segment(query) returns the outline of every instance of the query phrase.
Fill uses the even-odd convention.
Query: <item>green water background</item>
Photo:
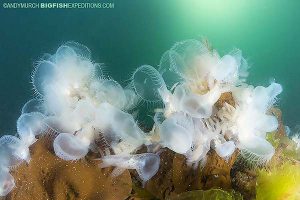
[[[106,71],[114,78],[122,83],[129,78],[134,69],[143,64],[158,65],[161,54],[175,42],[186,39],[206,37],[222,55],[235,47],[240,48],[251,66],[248,82],[255,85],[268,85],[272,79],[282,84],[284,91],[280,96],[278,104],[283,112],[284,122],[292,127],[300,123],[299,113],[300,109],[300,66],[299,62],[300,54],[300,0],[210,0],[204,1],[198,0],[114,0],[114,9],[85,9],[81,10],[61,9],[3,9],[1,4],[0,14],[0,134],[15,134],[15,124],[23,104],[33,96],[30,81],[30,75],[33,68],[33,63],[44,53],[54,53],[57,47],[65,41],[73,40],[87,45],[92,51],[94,61],[103,62],[107,65]]]

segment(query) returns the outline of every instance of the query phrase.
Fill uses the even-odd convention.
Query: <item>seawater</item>
[[[251,67],[248,82],[254,85],[267,85],[274,79],[283,85],[284,92],[279,97],[278,105],[282,110],[285,124],[292,127],[300,123],[299,113],[300,109],[300,65],[299,61],[300,53],[300,11],[300,1],[260,0],[247,1],[233,0],[226,1],[216,0],[199,1],[193,0],[182,1],[178,0],[158,0],[146,1],[132,0],[128,1],[120,0],[115,0],[113,8],[107,9],[5,9],[0,5],[0,122],[0,134],[16,134],[15,124],[23,104],[34,96],[30,82],[30,77],[34,62],[38,60],[44,53],[53,53],[59,45],[66,41],[73,40],[86,45],[91,49],[94,61],[106,64],[105,72],[125,85],[128,79],[135,68],[143,64],[158,65],[160,57],[174,42],[192,38],[206,37],[215,49],[221,53],[225,53],[236,47],[242,50]],[[72,3],[81,2],[75,1],[67,1]]]

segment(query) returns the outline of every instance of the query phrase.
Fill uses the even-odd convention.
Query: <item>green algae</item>
[[[289,162],[278,167],[274,167],[270,170],[264,169],[259,170],[258,173],[256,191],[256,200],[279,200],[283,199],[288,200],[296,200],[300,199],[300,166],[293,164]]]

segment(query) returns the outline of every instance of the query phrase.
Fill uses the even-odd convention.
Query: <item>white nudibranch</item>
[[[29,162],[30,160],[30,155],[28,145],[25,141],[14,136],[9,135],[5,135],[0,138],[0,196],[5,196],[14,188],[15,184],[14,179],[8,171],[15,168],[19,165],[24,161]]]
[[[17,166],[24,160],[30,162],[29,146],[35,142],[40,135],[51,133],[55,138],[53,144],[53,148],[56,155],[62,159],[67,160],[76,160],[84,158],[90,150],[103,153],[101,148],[103,144],[96,145],[96,140],[101,139],[109,149],[103,149],[107,153],[112,153],[116,156],[120,154],[130,157],[146,142],[146,135],[138,126],[133,116],[128,113],[131,110],[139,103],[139,99],[135,92],[129,88],[124,88],[116,81],[104,76],[101,68],[102,64],[91,62],[91,51],[85,46],[75,42],[67,42],[59,47],[54,55],[46,54],[38,61],[32,74],[32,81],[36,97],[30,100],[23,106],[21,115],[17,121],[17,129],[19,138],[12,136],[5,136],[1,137],[0,142],[1,153],[0,194],[5,196],[14,186],[14,182],[13,177],[9,174],[9,170]],[[158,156],[150,154],[143,154],[143,159],[135,159],[137,164],[136,168],[142,179],[147,180],[156,173]],[[154,174],[144,170],[151,169],[151,166],[143,166],[143,163],[154,165]],[[116,161],[115,166],[123,167],[125,165]],[[151,162],[152,156],[157,161]]]
[[[15,187],[15,183],[14,179],[11,174],[10,174],[8,169],[2,168],[0,166],[0,196],[5,196]]]
[[[234,99],[236,103],[236,108],[233,115],[236,116],[232,119],[235,123],[233,127],[229,127],[229,129],[233,134],[237,135],[239,141],[238,145],[241,150],[241,154],[247,159],[258,164],[263,164],[270,160],[275,152],[274,147],[265,139],[267,133],[271,132],[276,130],[278,126],[278,122],[276,117],[272,115],[268,114],[268,111],[275,101],[277,96],[282,92],[282,86],[276,83],[272,83],[270,86],[266,87],[259,86],[255,88],[246,85],[235,88],[232,92]],[[228,122],[224,122],[225,125]]]
[[[80,139],[82,138],[80,138],[68,133],[61,133],[55,138],[53,146],[55,152],[57,156],[65,160],[77,160],[84,157],[88,152],[89,143],[85,143],[85,142]]]
[[[192,119],[187,117],[181,113],[177,113],[175,114],[163,121],[161,125],[159,125],[160,135],[161,142],[163,146],[167,147],[172,150],[178,153],[183,154],[184,154],[190,150],[192,146],[193,140],[193,131],[194,133]]]
[[[47,125],[44,121],[45,116],[42,114],[38,112],[32,112],[30,113],[24,113],[18,118],[17,123],[17,130],[18,134],[22,141],[26,143],[29,146],[35,142],[36,140],[35,136],[39,135],[43,133],[47,130],[48,126]]]
[[[88,48],[75,42],[68,42],[59,47],[54,55],[49,55],[38,63],[32,75],[32,80],[36,93],[41,100],[31,100],[23,107],[24,112],[33,110],[41,112],[45,115],[44,123],[58,134],[54,141],[53,145],[55,154],[62,159],[67,160],[77,160],[85,157],[89,150],[96,151],[95,142],[100,136],[113,152],[116,156],[121,153],[128,155],[134,153],[142,145],[146,142],[145,138],[145,134],[137,125],[132,115],[128,113],[137,104],[139,99],[134,91],[127,88],[125,89],[116,81],[104,76],[100,64],[91,62],[91,54]]]
[[[112,166],[116,166],[120,169],[115,170],[115,175],[121,174],[123,172],[122,168],[125,169],[135,169],[139,175],[143,182],[145,182],[155,175],[159,168],[160,160],[159,156],[157,154],[149,153],[143,153],[145,154],[127,155],[109,155],[102,158],[102,163],[99,165],[103,168],[104,167]]]
[[[91,54],[88,48],[75,42],[69,42],[60,46],[54,55],[48,56],[48,60],[41,60],[37,65],[32,75],[32,80],[36,92],[42,100],[42,109],[45,113],[46,117],[45,122],[54,130],[59,133],[58,137],[54,140],[54,151],[60,158],[68,160],[76,160],[84,157],[89,150],[91,144],[98,136],[100,131],[110,141],[115,151],[120,145],[120,138],[124,142],[127,138],[126,134],[132,133],[118,130],[112,131],[110,127],[115,127],[119,124],[108,117],[117,114],[117,112],[125,114],[120,116],[120,121],[126,121],[130,115],[126,115],[122,110],[130,110],[138,102],[134,92],[127,89],[123,89],[121,85],[112,79],[108,79],[103,75],[100,64],[91,62]],[[134,141],[139,140],[134,147],[126,150],[129,153],[133,152],[137,147],[143,143],[141,139],[143,135],[141,129],[138,134],[142,135],[135,139]],[[115,109],[106,109],[106,104]],[[132,117],[131,121],[135,126],[135,122]]]
[[[22,110],[22,115],[18,118],[17,123],[17,127],[18,137],[10,135],[5,135],[0,138],[0,196],[5,196],[13,189],[15,185],[14,178],[9,174],[9,170],[13,170],[18,166],[25,160],[28,164],[30,161],[30,157],[29,146],[33,144],[36,140],[36,136],[43,133],[47,129],[47,125],[43,122],[45,117],[39,112],[34,112],[26,113],[29,107],[28,104]]]
[[[241,149],[242,155],[247,159],[258,164],[263,164],[271,159],[274,153],[274,148],[265,138],[267,133],[277,129],[278,123],[275,116],[267,114],[269,109],[276,102],[276,96],[282,92],[281,84],[273,83],[267,88],[260,86],[255,88],[244,83],[248,73],[248,64],[237,49],[222,57],[214,50],[210,50],[205,44],[196,40],[187,40],[175,44],[172,48],[163,54],[158,70],[148,65],[144,65],[135,71],[132,78],[132,86],[139,97],[145,101],[155,102],[160,101],[164,104],[164,108],[159,110],[154,116],[155,126],[160,138],[160,145],[186,156],[188,163],[196,164],[200,161],[205,161],[206,155],[210,149],[214,149],[219,156],[225,159],[229,158],[237,148]],[[225,91],[232,93],[235,103],[235,107],[225,103],[219,111],[214,105]]]
[[[0,138],[0,147],[1,161],[0,166],[7,168],[15,167],[17,166],[24,161],[24,160],[29,162],[30,158],[29,151],[27,144],[18,138],[14,136],[9,135],[5,135]]]

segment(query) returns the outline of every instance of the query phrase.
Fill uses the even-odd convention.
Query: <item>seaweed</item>
[[[295,165],[289,162],[288,162],[278,167],[275,167],[270,170],[263,169],[258,171],[258,174],[256,190],[256,199],[259,200],[271,199],[278,200],[276,199],[295,200],[300,199],[300,165]]]

